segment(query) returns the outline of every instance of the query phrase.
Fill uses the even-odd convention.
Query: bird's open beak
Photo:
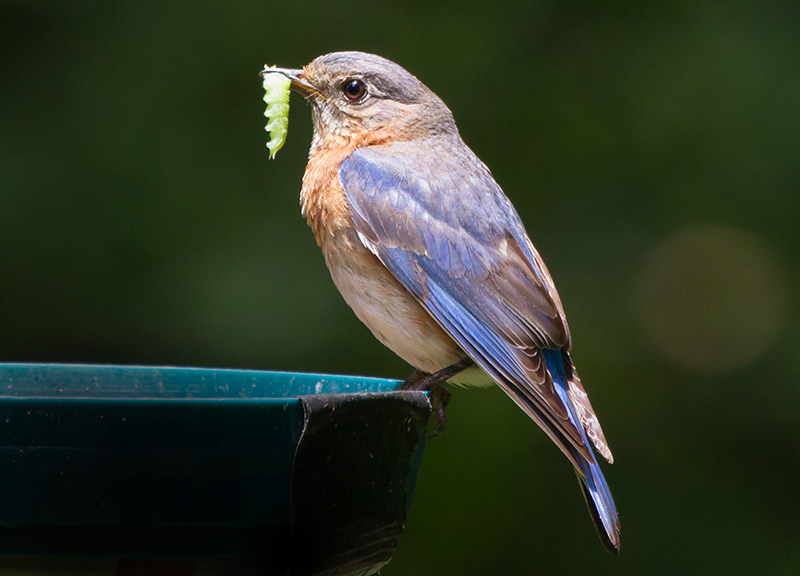
[[[304,72],[302,69],[295,69],[275,68],[265,67],[259,74],[260,78],[269,73],[278,73],[283,75],[290,79],[292,88],[305,96],[318,91],[315,87],[306,80]]]

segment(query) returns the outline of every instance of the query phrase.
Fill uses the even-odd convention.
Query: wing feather
[[[344,160],[339,170],[339,179],[351,208],[353,221],[361,240],[457,342],[554,441],[582,474],[586,469],[584,461],[593,458],[580,427],[588,427],[592,441],[601,438],[606,451],[605,440],[574,370],[576,384],[571,383],[569,399],[578,405],[579,423],[556,389],[540,349],[570,350],[570,335],[561,304],[546,267],[532,245],[517,214],[484,165],[459,141],[443,139],[435,148],[438,154],[423,153],[412,143],[403,142],[358,149]],[[441,166],[444,162],[467,156],[455,166]]]

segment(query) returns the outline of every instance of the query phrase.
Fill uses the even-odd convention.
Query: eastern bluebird
[[[612,555],[618,552],[620,526],[615,504],[590,444],[610,463],[613,459],[598,420],[570,357],[571,339],[562,304],[546,266],[530,240],[517,213],[484,164],[462,141],[451,113],[441,99],[401,66],[377,56],[354,51],[320,56],[301,70],[265,69],[262,73],[283,73],[312,106],[314,133],[301,192],[301,208],[322,250],[334,283],[357,316],[381,342],[417,369],[403,387],[436,390],[441,382],[470,385],[498,384],[550,437],[574,466],[599,536]],[[440,388],[440,416],[449,395]]]

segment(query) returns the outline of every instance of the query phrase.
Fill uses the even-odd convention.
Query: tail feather
[[[594,454],[590,454],[590,460],[577,453],[575,459],[579,465],[576,469],[576,473],[591,516],[601,540],[605,546],[614,556],[618,556],[620,525],[617,510],[609,488]],[[568,380],[565,374],[561,351],[553,350],[543,350],[547,367],[551,374],[555,388],[568,411],[570,420],[576,425],[581,432],[584,441],[587,445],[589,441],[576,409],[570,397]]]
[[[619,537],[620,525],[616,507],[608,486],[598,464],[596,462],[588,465],[583,477],[576,469],[576,475],[594,525],[603,544],[612,555],[617,556],[619,551],[620,541]]]

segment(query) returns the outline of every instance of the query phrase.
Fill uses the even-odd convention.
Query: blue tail
[[[614,555],[618,555],[620,525],[617,511],[612,495],[595,456],[591,453],[591,460],[587,460],[576,451],[575,456],[580,465],[580,469],[576,471],[592,520],[605,547]],[[543,350],[546,365],[552,376],[555,389],[568,411],[570,420],[581,433],[584,444],[591,445],[568,394],[568,382],[564,369],[564,365],[561,350]]]

